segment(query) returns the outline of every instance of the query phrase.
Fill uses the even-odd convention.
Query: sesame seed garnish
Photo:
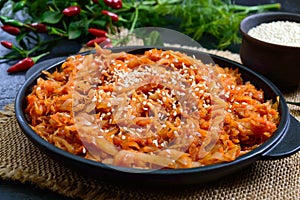
[[[153,140],[152,143],[156,145],[155,146],[159,147],[158,146],[158,141],[157,140]]]
[[[179,135],[177,131],[174,131],[175,138],[176,137],[180,136]]]

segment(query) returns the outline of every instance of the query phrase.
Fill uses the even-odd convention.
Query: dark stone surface
[[[16,94],[18,90],[21,86],[25,79],[24,77],[24,73],[21,73],[13,75],[9,75],[6,71],[9,66],[15,62],[8,62],[4,60],[1,60],[0,63],[0,109],[2,109],[4,105],[5,105],[14,101],[15,94]],[[9,41],[14,39],[9,35],[1,31],[0,34],[0,41],[4,40],[8,40]],[[0,56],[2,56],[9,51],[0,45]]]

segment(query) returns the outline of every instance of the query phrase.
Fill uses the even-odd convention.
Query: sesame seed
[[[159,99],[157,99],[157,103],[158,101],[161,105],[162,104],[164,103]]]
[[[175,102],[172,104],[172,108],[175,109],[177,108]]]
[[[179,135],[177,131],[174,131],[175,138],[176,137],[180,136]]]
[[[203,104],[203,108],[205,108],[205,109],[210,107],[211,106],[207,104]]]
[[[141,128],[137,128],[136,131],[140,133],[144,132],[143,131],[143,129]]]
[[[156,145],[155,146],[159,147],[158,146],[158,141],[157,140],[153,140],[152,143]]]
[[[176,110],[175,112],[174,110],[173,116],[176,116],[177,114]]]

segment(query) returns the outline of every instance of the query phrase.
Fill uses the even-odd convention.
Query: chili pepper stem
[[[13,45],[12,49],[19,53],[21,56],[26,57],[27,55],[26,50],[25,50],[22,48],[17,47]]]
[[[132,33],[136,25],[137,19],[138,21],[139,9],[137,4],[135,7],[135,13],[133,21],[129,32]]]
[[[37,50],[44,45],[55,42],[56,41],[60,40],[60,38],[55,38],[57,39],[47,40],[43,42],[38,42],[40,43],[29,51],[28,50],[27,55],[29,55],[36,51]]]
[[[11,55],[7,56],[2,56],[1,55],[0,60],[15,59],[19,59],[23,58],[19,55]]]
[[[51,52],[48,52],[44,53],[34,57],[31,57],[31,58],[34,62],[35,63],[43,57],[49,54]]]

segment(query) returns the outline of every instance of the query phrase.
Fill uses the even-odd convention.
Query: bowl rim
[[[239,30],[242,35],[243,38],[253,42],[261,46],[264,46],[277,49],[288,50],[299,50],[300,52],[300,47],[290,46],[283,45],[279,44],[276,44],[257,39],[258,38],[253,37],[248,34],[248,31],[252,28],[253,28],[263,23],[266,23],[280,20],[281,17],[296,17],[299,21],[299,22],[296,23],[300,23],[300,15],[300,14],[296,13],[284,12],[268,12],[264,13],[258,13],[252,14],[246,17],[241,21],[239,26]],[[278,20],[268,20],[265,22],[263,21],[254,26],[252,26],[249,30],[245,30],[245,27],[249,20],[255,20],[253,19],[258,18],[263,19],[264,17],[268,17],[271,16],[278,17]],[[285,20],[288,21],[292,21],[293,23],[293,20]]]
[[[288,108],[284,99],[280,91],[273,83],[263,76],[246,67],[241,64],[223,57],[195,50],[172,47],[158,47],[168,49],[195,52],[208,54],[212,57],[226,62],[232,64],[236,68],[240,68],[248,73],[252,74],[270,88],[280,99],[279,104],[279,108],[282,112],[280,115],[280,121],[278,128],[273,136],[256,148],[245,154],[240,156],[233,161],[215,164],[192,168],[176,169],[164,169],[154,170],[130,168],[126,167],[112,166],[84,158],[68,152],[57,147],[45,140],[36,133],[33,130],[27,122],[22,106],[27,91],[41,74],[40,71],[32,74],[21,87],[17,94],[15,101],[15,113],[17,121],[24,133],[33,143],[38,144],[39,150],[41,147],[45,150],[50,151],[50,153],[61,156],[72,161],[78,162],[84,165],[88,165],[110,171],[118,171],[137,174],[162,175],[171,175],[188,174],[206,172],[218,170],[236,165],[240,165],[245,161],[252,159],[259,160],[263,155],[263,154],[273,149],[282,139],[285,135],[289,126],[290,121]],[[44,66],[43,69],[50,70],[53,68],[59,67],[65,60],[60,60],[55,64],[48,66]],[[115,49],[125,50],[129,47],[121,47],[119,48],[112,48]],[[82,52],[86,54],[94,51]]]

